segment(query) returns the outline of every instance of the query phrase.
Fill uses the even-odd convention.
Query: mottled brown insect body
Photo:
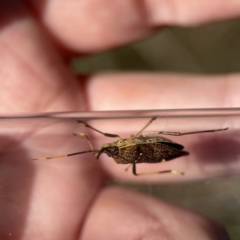
[[[83,121],[79,120],[78,122],[83,124],[87,127],[107,137],[118,138],[118,140],[110,143],[104,143],[99,150],[95,150],[88,136],[84,133],[73,134],[77,136],[85,137],[91,149],[92,150],[83,151],[64,155],[41,158],[33,159],[34,160],[43,160],[55,158],[60,158],[67,157],[80,154],[92,152],[96,157],[97,160],[103,152],[115,160],[119,164],[127,164],[132,165],[132,170],[134,175],[141,175],[158,174],[165,173],[182,174],[184,173],[174,170],[168,170],[140,173],[136,173],[136,163],[155,163],[167,161],[189,154],[189,153],[183,150],[183,146],[164,137],[156,136],[160,134],[165,135],[179,136],[192,134],[212,132],[223,131],[229,129],[227,128],[215,129],[199,131],[187,132],[169,132],[165,131],[143,132],[157,117],[153,117],[148,122],[137,134],[129,136],[131,138],[122,139],[119,135],[115,134],[107,133],[102,132]]]
[[[98,155],[102,153],[106,153],[110,157],[111,157],[119,164],[147,163],[156,163],[161,162],[165,159],[167,161],[181,156],[188,155],[188,152],[182,151],[183,146],[168,139],[161,137],[156,136],[152,137],[146,136],[147,137],[141,136],[131,139],[120,139],[112,143],[103,144],[100,151]]]

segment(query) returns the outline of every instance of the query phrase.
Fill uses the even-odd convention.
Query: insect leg
[[[185,175],[183,174],[185,173],[174,170],[168,170],[153,172],[149,172],[137,173],[136,170],[136,163],[133,163],[132,166],[132,170],[133,174],[137,176],[144,175],[153,175],[158,174],[169,173],[181,175]]]
[[[44,160],[57,158],[61,158],[68,157],[81,154],[91,152],[93,152],[93,150],[87,150],[89,151],[85,151],[73,153],[64,155],[52,156],[48,157],[44,157],[32,159],[30,160]]]
[[[86,127],[87,127],[105,136],[115,138],[120,138],[120,136],[116,134],[105,133],[91,126],[87,123],[85,121],[79,120],[78,121],[79,123],[83,123],[85,126]]]
[[[185,132],[181,133],[183,132],[176,132],[160,131],[155,131],[143,133],[142,135],[146,135],[159,134],[165,135],[180,136],[194,134],[202,133],[213,132],[224,131],[229,129],[227,128],[223,128],[219,129],[215,129],[207,130],[199,131]]]
[[[125,169],[125,171],[129,171],[128,170],[131,166],[133,164],[128,164],[128,165]]]
[[[84,133],[80,133],[76,134],[78,133],[73,133],[74,136],[78,136],[85,137],[86,138],[89,145],[92,151],[93,153],[94,151],[94,150],[90,140],[88,136]]]
[[[98,151],[97,149],[97,151],[93,149],[93,146],[88,136],[86,135],[88,134],[82,133],[77,133],[79,134],[73,133],[73,135],[77,136],[81,136],[82,138],[82,136],[86,138],[89,145],[92,151],[96,158],[95,163],[96,164],[97,164],[99,156],[101,153],[101,151]]]
[[[156,120],[157,117],[152,117],[149,121],[138,133],[133,136],[133,138],[135,138],[139,136],[154,120]]]

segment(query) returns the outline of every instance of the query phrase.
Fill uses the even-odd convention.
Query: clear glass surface
[[[149,195],[155,196],[207,215],[216,220],[225,224],[233,240],[240,239],[239,225],[240,221],[240,199],[239,180],[240,166],[239,162],[240,150],[239,126],[240,122],[240,109],[211,109],[165,110],[123,111],[50,113],[37,115],[7,116],[0,116],[0,153],[1,157],[0,164],[0,180],[1,201],[10,201],[13,207],[19,211],[21,199],[31,194],[31,184],[35,177],[35,164],[49,165],[53,162],[61,167],[66,167],[76,161],[80,161],[87,165],[103,170],[109,177],[106,183],[128,187],[136,191],[142,191]],[[105,133],[117,134],[123,138],[129,138],[140,131],[152,117],[158,117],[143,132],[159,131],[180,132],[187,132],[220,129],[228,129],[223,131],[199,133],[181,136],[174,136],[160,135],[184,146],[189,155],[176,158],[170,161],[152,164],[146,163],[137,164],[138,173],[172,169],[180,172],[184,172],[184,176],[173,174],[160,174],[140,176],[134,176],[130,168],[125,171],[127,165],[118,164],[104,153],[100,157],[97,166],[94,165],[95,157],[91,152],[66,158],[58,158],[45,161],[32,161],[33,158],[61,155],[90,150],[86,137],[74,136],[73,133],[84,133],[88,135],[94,149],[99,150],[103,143],[110,143],[118,139],[107,137],[89,128],[85,127],[83,123],[79,123],[78,119],[84,121],[93,127]],[[21,187],[24,183],[29,185],[28,191],[22,192]],[[14,188],[11,195],[5,194],[7,188]],[[10,178],[18,183],[13,186],[9,185]],[[9,214],[2,209],[3,214]],[[155,133],[152,137],[157,136]]]

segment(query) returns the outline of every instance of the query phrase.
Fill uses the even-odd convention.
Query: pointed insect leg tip
[[[230,128],[227,127],[222,130],[228,130]]]
[[[184,172],[180,172],[175,170],[171,170],[171,173],[181,175],[183,176],[184,174]]]
[[[30,159],[33,161],[39,161],[43,160],[52,159],[50,158],[46,157],[48,158],[42,158]]]

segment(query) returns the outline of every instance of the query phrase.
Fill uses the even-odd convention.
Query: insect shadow
[[[180,136],[194,134],[211,132],[224,131],[228,129],[228,128],[215,129],[199,131],[187,132],[176,132],[160,131],[142,132],[158,117],[152,117],[142,129],[134,135],[132,135],[128,138],[123,139],[118,134],[105,133],[93,127],[84,121],[78,119],[78,122],[83,124],[87,127],[107,137],[115,138],[119,138],[118,140],[110,143],[106,143],[102,144],[101,148],[97,150],[93,148],[93,146],[87,134],[83,133],[72,133],[77,136],[85,137],[91,149],[92,150],[78,152],[62,155],[41,158],[31,159],[34,160],[43,160],[57,158],[62,158],[90,152],[94,153],[97,161],[102,153],[104,153],[108,156],[113,158],[117,164],[129,164],[126,170],[132,165],[132,173],[137,176],[142,175],[148,175],[168,173],[183,175],[185,173],[174,170],[169,170],[137,173],[136,168],[136,164],[141,163],[158,163],[162,162],[169,161],[182,156],[189,155],[189,153],[183,150],[184,146],[164,137],[155,135],[161,134],[164,135]]]

